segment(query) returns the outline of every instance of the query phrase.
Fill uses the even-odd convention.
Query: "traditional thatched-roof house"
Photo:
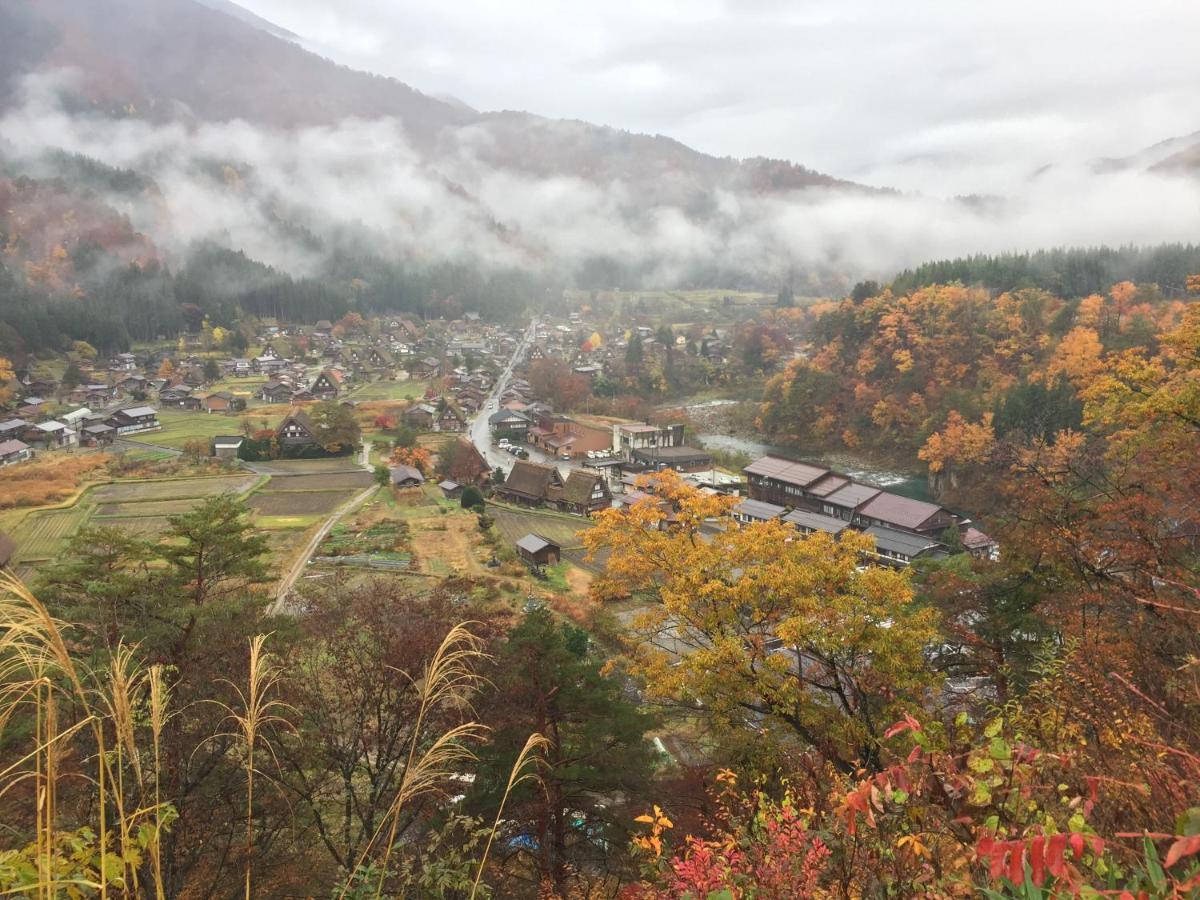
[[[281,446],[290,447],[301,447],[316,444],[315,427],[306,412],[302,410],[294,409],[282,420],[276,430],[276,438]]]
[[[505,481],[496,490],[497,495],[508,501],[525,505],[540,505],[546,501],[549,493],[552,489],[561,490],[563,482],[560,474],[555,466],[520,460],[514,464]]]
[[[579,515],[587,516],[594,512],[611,506],[612,496],[606,481],[599,473],[586,472],[579,469],[572,469],[561,489],[550,488],[547,499],[561,510]]]

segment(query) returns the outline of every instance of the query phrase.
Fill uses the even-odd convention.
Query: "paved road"
[[[507,473],[511,469],[516,457],[495,448],[492,444],[487,418],[497,410],[491,407],[492,400],[498,401],[511,379],[515,366],[522,358],[527,348],[534,340],[538,320],[534,318],[509,363],[500,375],[492,392],[485,402],[484,406],[468,426],[468,432],[473,443],[492,469],[500,467]],[[529,453],[529,459],[534,462],[556,466],[565,478],[571,468],[584,468],[587,460],[580,458],[562,460],[526,443],[523,448]]]
[[[489,416],[498,410],[498,402],[512,377],[514,368],[524,355],[535,336],[538,321],[535,316],[505,368],[498,377],[491,393],[486,399],[482,408],[468,424],[468,433],[473,444],[492,469],[499,467],[508,472],[516,458],[496,449],[492,445],[488,422]],[[497,402],[497,408],[492,408],[493,401]]]

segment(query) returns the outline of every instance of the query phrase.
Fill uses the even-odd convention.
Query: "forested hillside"
[[[1200,269],[1200,246],[1191,244],[1168,244],[1153,247],[1089,248],[1062,248],[1025,253],[990,255],[984,254],[949,260],[932,261],[898,274],[890,285],[894,293],[901,294],[934,284],[962,283],[969,286],[980,285],[995,291],[1009,291],[1021,288],[1038,288],[1066,298],[1078,298],[1103,292],[1112,284],[1123,281],[1157,285],[1168,296],[1179,296],[1184,292],[1187,275]]]
[[[1080,424],[1080,396],[1104,362],[1129,349],[1155,350],[1161,334],[1177,327],[1193,300],[1167,296],[1155,285],[1123,281],[1083,298],[1066,299],[1036,287],[995,293],[984,287],[938,284],[902,294],[889,289],[873,297],[815,304],[803,312],[810,345],[805,355],[767,383],[761,417],[762,428],[774,439],[803,449],[858,448],[912,465],[930,437],[950,425],[987,419],[1001,437],[1011,430],[1039,436]]]

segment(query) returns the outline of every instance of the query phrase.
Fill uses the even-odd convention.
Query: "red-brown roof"
[[[755,461],[744,469],[746,473],[769,478],[803,487],[810,485],[829,474],[829,470],[825,468],[772,456],[767,456]]]
[[[918,528],[943,509],[938,505],[905,497],[888,492],[881,492],[859,510],[861,515],[906,528]]]

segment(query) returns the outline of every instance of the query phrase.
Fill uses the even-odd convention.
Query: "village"
[[[485,322],[473,312],[453,321],[348,315],[337,323],[263,324],[244,357],[222,351],[230,336],[219,329],[183,337],[176,344],[119,353],[106,361],[82,347],[56,360],[39,360],[17,376],[9,413],[0,424],[0,466],[18,466],[97,454],[167,466],[210,467],[203,473],[229,479],[239,474],[258,475],[258,482],[230,481],[255,509],[259,526],[277,535],[282,590],[290,590],[318,550],[310,535],[332,529],[350,510],[343,506],[374,480],[391,491],[393,504],[462,504],[469,490],[501,515],[506,553],[538,576],[571,558],[586,571],[576,534],[596,512],[653,499],[653,475],[668,469],[702,492],[740,497],[731,518],[739,523],[779,519],[803,533],[865,530],[875,541],[874,561],[896,566],[964,551],[981,557],[997,548],[970,520],[929,502],[898,495],[823,467],[768,455],[743,466],[719,464],[713,454],[689,441],[689,427],[660,414],[641,419],[581,412],[575,396],[588,395],[636,352],[639,360],[676,352],[717,360],[734,351],[721,328],[672,336],[642,323],[602,324],[573,311],[562,318],[535,317],[525,329]],[[87,522],[151,531],[165,522],[163,514],[197,502],[186,489],[156,491],[151,504],[123,503],[120,517],[104,504],[87,515],[13,507],[0,515],[5,560],[27,576]],[[481,549],[476,562],[456,569],[476,571],[496,554]]]

